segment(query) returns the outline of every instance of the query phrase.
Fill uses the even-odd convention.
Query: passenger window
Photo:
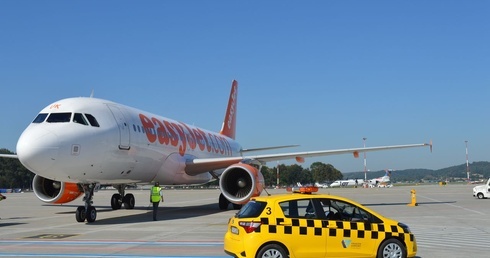
[[[97,121],[94,116],[93,116],[90,114],[85,114],[85,115],[89,121],[90,125],[94,127],[100,127],[99,123]]]
[[[382,223],[382,221],[378,218],[357,206],[345,202],[333,200],[328,200],[329,204],[329,209],[334,212],[332,215],[328,214],[327,219],[339,220],[348,221],[352,221],[356,222],[360,221],[374,223]],[[325,205],[324,208],[325,210]]]
[[[78,123],[84,125],[88,125],[88,123],[84,117],[81,113],[75,113],[73,118],[73,122]]]
[[[339,209],[331,204],[331,200],[327,199],[321,199],[320,202],[322,206],[325,217],[329,220],[341,220],[341,217]]]
[[[71,117],[71,113],[51,113],[48,118],[47,121],[47,122],[52,123],[61,123],[70,122]]]
[[[303,200],[294,200],[283,202],[279,204],[283,212],[285,217],[290,218],[317,218],[317,217],[313,203],[310,199],[305,199]]]
[[[39,113],[35,119],[34,119],[33,123],[40,123],[44,122],[46,118],[49,115],[46,113],[40,113],[40,115]]]

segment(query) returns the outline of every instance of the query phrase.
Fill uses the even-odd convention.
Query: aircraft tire
[[[133,209],[135,205],[135,199],[133,194],[126,194],[123,199],[123,202],[125,209]]]
[[[90,222],[95,222],[97,215],[96,208],[92,206],[89,206],[87,211],[86,216],[87,222],[92,223]]]
[[[122,204],[121,203],[121,195],[119,194],[113,194],[111,198],[111,206],[113,210],[117,210],[120,209]]]
[[[85,207],[83,206],[79,206],[76,211],[76,218],[77,222],[84,222],[86,218]]]

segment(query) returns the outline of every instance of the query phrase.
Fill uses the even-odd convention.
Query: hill
[[[443,180],[456,181],[464,180],[467,178],[466,167],[466,163],[437,170],[423,169],[410,169],[393,171],[391,175],[391,180],[394,182],[403,182],[410,181],[408,182],[425,181],[439,181]],[[470,180],[478,180],[490,177],[490,162],[484,161],[469,163],[470,176]],[[360,178],[364,178],[364,172],[354,172],[350,173],[344,173],[344,179]],[[367,178],[369,179],[383,176],[386,171],[379,171],[371,172],[373,171],[367,173]]]

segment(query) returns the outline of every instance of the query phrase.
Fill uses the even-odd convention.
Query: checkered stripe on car
[[[395,225],[387,226],[383,224],[343,221],[333,221],[313,219],[299,219],[295,218],[289,219],[280,218],[276,219],[275,223],[270,223],[269,218],[261,218],[262,226],[257,229],[256,232],[264,230],[269,233],[306,235],[322,236],[322,235],[326,234],[331,237],[340,237],[349,238],[353,237],[357,238],[380,239],[395,237],[404,239],[407,238],[411,241],[414,241],[413,234],[407,232],[401,227]]]

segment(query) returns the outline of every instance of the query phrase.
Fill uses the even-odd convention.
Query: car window
[[[317,209],[312,199],[302,199],[300,200],[294,200],[286,201],[279,203],[280,206],[283,212],[285,217],[290,218],[318,218]]]
[[[382,221],[378,218],[370,213],[359,207],[349,203],[337,200],[325,199],[321,199],[321,203],[327,219],[331,220],[354,221],[363,221],[373,223],[381,223]]]
[[[260,215],[266,206],[267,204],[266,202],[252,201],[251,201],[244,205],[236,215],[237,218],[254,218],[260,216]]]

